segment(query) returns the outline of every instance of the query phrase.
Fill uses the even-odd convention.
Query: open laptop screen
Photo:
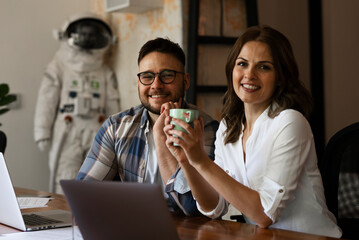
[[[163,196],[160,186],[155,184],[139,183],[130,183],[103,181],[102,182],[88,181],[62,180],[60,183],[84,239],[151,239],[155,240],[168,239],[179,239],[173,220]]]

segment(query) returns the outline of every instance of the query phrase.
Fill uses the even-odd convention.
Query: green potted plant
[[[8,84],[4,83],[1,83],[0,86],[0,115],[1,115],[9,111],[8,105],[16,100],[16,96],[11,94],[9,94],[10,89],[9,88]],[[0,122],[0,126],[2,125]]]

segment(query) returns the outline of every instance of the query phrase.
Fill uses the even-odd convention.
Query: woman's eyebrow
[[[236,60],[242,59],[241,60],[247,61],[248,60],[242,57],[237,57],[237,59]]]
[[[274,65],[274,63],[273,62],[268,60],[263,60],[265,61],[260,61],[257,63],[263,63],[261,64],[265,63],[268,63],[272,65]]]
[[[263,64],[264,63],[268,63],[272,65],[274,65],[274,63],[272,61],[268,60],[265,60],[257,62]],[[237,60],[239,60],[248,61],[248,60],[242,57],[237,57],[236,61]]]

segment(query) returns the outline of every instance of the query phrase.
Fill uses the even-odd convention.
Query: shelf
[[[237,38],[228,37],[210,36],[198,36],[198,43],[201,44],[229,44],[233,45],[237,39]]]
[[[186,93],[186,99],[189,103],[196,104],[198,97],[197,95],[203,93],[225,93],[227,89],[226,81],[221,81],[226,79],[224,69],[228,52],[231,47],[235,44],[237,37],[226,37],[231,35],[223,29],[225,19],[224,11],[228,11],[227,14],[231,11],[224,7],[224,0],[219,1],[220,3],[219,26],[219,31],[212,31],[214,28],[203,28],[207,31],[199,31],[200,3],[204,4],[208,1],[190,0],[188,11],[189,15],[188,34],[188,39],[187,60],[188,58],[187,70],[191,77],[190,87]],[[246,19],[247,27],[255,25],[258,25],[257,0],[241,0],[245,2]],[[213,20],[215,24],[216,22],[218,15],[214,14],[214,16],[211,10],[200,22]],[[207,83],[213,85],[198,85]],[[234,15],[234,19],[242,19],[239,17],[237,18]],[[215,30],[218,30],[216,27],[218,24],[214,25]],[[239,0],[234,0],[237,5]],[[216,76],[221,73],[224,76]],[[204,79],[199,80],[199,76]],[[215,108],[217,106],[211,106],[211,108]],[[197,66],[200,63],[202,67]],[[199,52],[200,51],[201,57],[199,57]],[[215,61],[211,60],[216,57]],[[209,52],[211,54],[204,54]]]

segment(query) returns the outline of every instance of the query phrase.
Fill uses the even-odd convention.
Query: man
[[[186,103],[183,99],[184,95],[190,84],[189,74],[184,72],[185,64],[185,54],[178,44],[174,43],[167,39],[158,38],[149,41],[141,48],[138,58],[139,71],[137,80],[139,97],[141,104],[112,116],[103,124],[96,136],[91,149],[77,177],[78,180],[118,180],[126,182],[156,183],[163,187],[165,197],[171,210],[175,210],[179,208],[187,215],[193,215],[197,213],[196,205],[184,176],[177,163],[165,145],[166,136],[163,132],[165,113],[161,114],[161,108],[166,111],[170,108],[195,108],[195,106]],[[205,141],[206,150],[210,158],[214,159],[214,146],[215,134],[219,123],[201,111],[200,113],[204,121]]]

